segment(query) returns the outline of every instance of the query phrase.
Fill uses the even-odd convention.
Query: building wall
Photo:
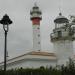
[[[33,25],[33,50],[38,51],[36,50],[41,50],[41,40],[40,29],[40,25]]]
[[[56,66],[57,62],[57,61],[56,57],[47,56],[43,56],[33,55],[27,55],[22,57],[21,57],[11,60],[7,62],[7,69],[18,68],[22,67],[25,68],[37,68],[41,66],[48,67],[50,67],[50,65],[55,66]],[[4,69],[3,68],[3,64],[4,63],[0,64],[0,68]],[[1,65],[2,65],[2,66],[1,67]]]
[[[34,61],[36,60],[24,60],[11,64],[7,65],[7,69],[16,68],[21,68],[19,67],[28,68],[39,68],[40,66],[49,67],[51,66],[49,65],[51,65],[55,66],[56,62],[56,61],[51,60],[53,61],[44,60],[41,60],[37,59],[39,60]]]
[[[67,40],[62,40],[54,42],[54,49],[58,59],[58,64],[66,64],[66,62],[67,62],[69,58],[73,57],[73,41]]]

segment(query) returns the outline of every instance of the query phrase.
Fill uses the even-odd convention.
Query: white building
[[[39,68],[41,66],[50,67],[51,65],[55,66],[56,65],[55,62],[57,61],[56,57],[54,53],[43,52],[37,51],[34,51],[30,52],[26,54],[24,54],[20,56],[10,59],[7,61],[7,69],[16,68],[21,68],[19,67],[28,68]],[[2,68],[2,70],[4,66],[3,62],[1,63],[0,64],[0,68]]]
[[[33,33],[33,51],[22,55],[11,59],[7,60],[7,69],[16,68],[21,68],[19,67],[28,68],[37,68],[41,66],[48,67],[52,66],[50,65],[54,66],[64,64],[68,61],[68,59],[73,57],[73,52],[74,54],[73,49],[73,41],[75,40],[75,36],[74,32],[75,34],[75,29],[73,19],[70,23],[68,19],[61,15],[63,14],[59,13],[59,16],[54,20],[55,26],[54,30],[53,28],[53,33],[50,34],[51,40],[51,41],[54,45],[54,47],[55,53],[53,53],[45,52],[41,51],[41,42],[40,27],[40,20],[42,20],[42,13],[37,5],[35,4],[31,11],[30,12],[30,16],[31,14],[30,20],[32,21]],[[0,68],[2,68],[3,70],[4,64],[2,61],[0,64]]]
[[[54,49],[56,53],[58,61],[58,64],[66,64],[66,62],[67,62],[69,58],[73,58],[74,54],[73,46],[73,42],[75,39],[75,27],[74,26],[75,24],[72,19],[71,23],[67,18],[66,18],[63,16],[62,15],[60,12],[59,15],[54,21],[55,25],[55,28],[53,29],[53,33],[51,33],[50,37],[51,35],[51,41],[54,45]]]

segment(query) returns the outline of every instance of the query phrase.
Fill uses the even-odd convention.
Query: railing
[[[62,36],[57,36],[59,35],[55,33],[51,33],[50,35],[51,41],[55,41],[62,40],[75,40],[75,32],[73,35],[69,35],[69,33],[64,34],[63,32]]]

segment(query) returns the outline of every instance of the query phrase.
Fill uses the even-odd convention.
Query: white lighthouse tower
[[[40,10],[39,9],[39,8],[35,2],[34,6],[30,12],[31,17],[30,18],[32,22],[33,30],[33,50],[40,51],[41,49],[41,42],[40,29],[40,20],[42,20],[41,14],[42,14]]]
[[[72,21],[71,24],[68,19],[65,17],[61,15],[63,14],[59,13],[59,16],[54,20],[55,26],[54,30],[53,28],[53,33],[51,33],[50,38],[51,36],[51,41],[54,45],[54,49],[56,53],[58,60],[58,64],[67,64],[65,63],[69,60],[68,59],[72,57],[74,52],[73,49],[73,42],[75,39],[75,33],[74,35],[75,31],[75,27],[73,27],[73,26],[75,23],[73,25]]]

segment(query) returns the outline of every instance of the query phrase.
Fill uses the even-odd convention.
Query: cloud
[[[51,34],[53,27],[54,29],[54,25],[53,20],[57,17],[59,12],[60,12],[59,10],[60,0],[0,0],[0,18],[2,18],[5,13],[7,13],[13,22],[14,23],[9,26],[8,39],[8,52],[11,59],[12,57],[26,53],[27,51],[31,51],[33,46],[32,47],[33,43],[33,38],[32,23],[30,20],[30,11],[36,1],[38,5],[42,11],[43,14],[42,15],[41,28],[41,42],[42,50],[51,51],[53,51],[53,45],[50,41],[50,32]],[[73,0],[65,0],[61,1],[61,9],[63,13],[63,15],[67,15],[67,16],[71,14],[74,14],[75,12],[74,7],[75,9],[75,1]],[[3,58],[4,53],[4,32],[2,26],[0,26],[0,62]]]

